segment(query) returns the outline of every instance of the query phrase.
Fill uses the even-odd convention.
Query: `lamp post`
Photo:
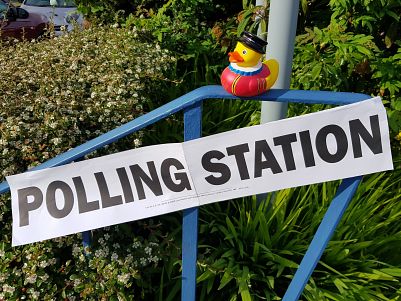
[[[266,58],[275,58],[279,63],[279,72],[277,81],[272,88],[283,89],[289,89],[290,83],[294,50],[297,22],[299,7],[299,0],[270,0],[270,5],[267,40],[268,44],[266,50]],[[284,118],[286,117],[288,104],[286,103],[268,102],[263,102],[261,112],[261,123],[264,123]],[[266,0],[256,0],[256,5],[266,5]]]

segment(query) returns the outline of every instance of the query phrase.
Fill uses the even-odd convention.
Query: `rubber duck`
[[[242,97],[249,97],[259,95],[265,92],[271,88],[277,79],[279,70],[279,63],[274,59],[270,59],[266,61],[261,61],[263,54],[265,53],[264,48],[268,43],[251,33],[244,31],[239,39],[233,52],[228,53],[229,57],[230,65],[225,68],[221,76],[221,83],[226,91],[234,95]]]

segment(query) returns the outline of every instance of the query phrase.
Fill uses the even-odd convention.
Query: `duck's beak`
[[[243,62],[244,60],[242,56],[236,51],[232,52],[229,52],[229,62],[234,63]]]

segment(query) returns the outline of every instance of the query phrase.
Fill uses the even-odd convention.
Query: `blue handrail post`
[[[197,257],[198,225],[198,208],[196,207],[184,210],[183,214],[182,235],[182,281],[181,300],[190,301],[195,301],[196,297],[196,279]],[[184,140],[187,141],[201,137],[202,127],[202,102],[196,102],[195,104],[187,108],[184,112]]]
[[[82,244],[84,249],[84,253],[85,255],[89,255],[90,251],[91,242],[92,238],[91,235],[92,235],[91,231],[85,231],[83,232],[82,233]]]

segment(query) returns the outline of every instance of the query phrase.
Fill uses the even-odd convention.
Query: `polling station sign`
[[[316,113],[227,132],[182,143],[150,146],[48,169],[7,177],[12,197],[13,231],[12,244],[15,246],[158,215],[229,199],[287,188],[339,179],[393,169],[386,112],[379,97],[369,100]]]

